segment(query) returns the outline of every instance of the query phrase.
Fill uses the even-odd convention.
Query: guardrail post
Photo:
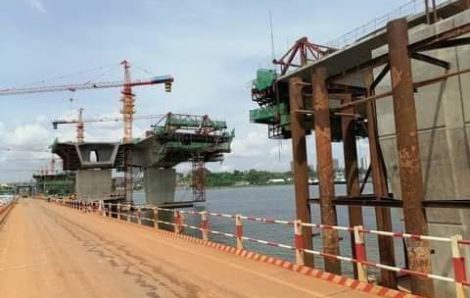
[[[303,265],[305,264],[304,253],[304,242],[303,233],[302,222],[299,220],[295,220],[294,223],[294,231],[295,235],[294,236],[295,250],[296,264],[299,265]]]
[[[200,213],[201,217],[201,226],[202,238],[204,241],[208,241],[208,216],[207,211],[203,211]]]
[[[108,203],[108,209],[107,207],[108,213],[108,217],[111,217],[112,216],[111,211],[111,206],[112,208],[111,203]]]
[[[466,281],[466,277],[465,258],[461,256],[460,251],[459,245],[459,241],[463,239],[461,235],[452,235],[451,238],[451,247],[453,262],[453,266],[455,283],[456,297],[459,298],[465,298],[465,290],[463,284],[464,281]]]
[[[159,229],[158,222],[158,207],[154,207],[156,208],[153,208],[153,212],[154,224],[155,229],[157,230]]]
[[[127,205],[128,209],[127,218],[127,222],[131,222],[131,205],[129,204]]]
[[[236,243],[237,249],[243,249],[243,238],[242,240],[243,234],[243,226],[240,214],[238,214],[235,216],[236,234]]]
[[[142,212],[141,207],[138,207],[137,213],[137,217],[138,225],[141,225],[142,221]]]
[[[367,282],[368,280],[367,267],[364,262],[366,261],[366,252],[365,245],[364,236],[362,232],[363,226],[355,226],[353,227],[355,246],[355,254],[357,262],[356,264],[357,268],[357,276],[360,281]]]
[[[181,226],[182,222],[181,213],[180,214],[179,210],[174,210],[174,224],[175,222],[174,228],[174,232],[177,234],[181,233]]]
[[[104,202],[105,201],[101,200],[99,202],[99,211],[100,211],[102,216],[106,216],[104,204]]]
[[[120,203],[117,203],[117,217],[119,221],[121,218],[121,207]]]

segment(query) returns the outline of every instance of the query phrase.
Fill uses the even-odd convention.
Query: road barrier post
[[[174,210],[174,221],[175,223],[174,228],[174,232],[177,234],[181,233],[181,226],[182,222],[181,213],[180,214],[179,210]]]
[[[102,200],[100,200],[99,205],[99,209],[102,215],[102,216],[106,216],[104,204],[104,201]]]
[[[462,235],[452,235],[451,238],[451,247],[453,262],[454,277],[455,281],[456,297],[459,298],[465,298],[465,290],[463,284],[464,281],[466,281],[466,277],[465,258],[461,256],[460,252],[459,243],[462,239]]]
[[[201,224],[202,238],[204,241],[208,241],[208,218],[207,211],[204,211],[200,213],[201,217]]]
[[[158,208],[154,207],[156,208],[153,208],[153,212],[154,224],[155,229],[157,230],[159,229],[158,222]]]
[[[108,213],[108,217],[111,217],[112,216],[111,211],[111,203],[108,203],[108,209],[107,207]]]
[[[142,214],[141,207],[138,207],[137,213],[137,217],[138,223],[140,226],[142,222]]]
[[[305,264],[304,253],[303,248],[304,250],[304,242],[303,233],[302,222],[299,220],[295,220],[294,223],[294,229],[295,237],[294,241],[295,245],[295,250],[296,264],[299,265],[303,265]]]
[[[121,217],[121,207],[120,203],[117,203],[117,217],[120,221]]]
[[[127,206],[128,210],[127,217],[127,222],[131,222],[131,206],[129,203]]]
[[[367,267],[364,262],[366,261],[366,252],[365,245],[364,236],[362,232],[363,227],[361,226],[355,226],[353,227],[355,246],[355,254],[357,262],[357,276],[360,281],[367,282],[368,280]]]
[[[243,249],[243,238],[242,240],[243,234],[243,226],[240,213],[235,216],[236,232],[235,230],[236,239],[236,243],[237,249]]]

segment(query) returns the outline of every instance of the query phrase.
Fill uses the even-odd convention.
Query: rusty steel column
[[[355,119],[350,116],[342,116],[341,118],[343,146],[345,165],[345,173],[347,185],[347,195],[353,197],[360,197],[360,186],[358,168],[357,152],[356,137],[354,128],[355,124]],[[363,225],[362,207],[358,206],[348,206],[349,224],[351,227]],[[356,258],[355,249],[354,233],[351,231],[351,249],[353,258]],[[352,106],[342,111],[346,114],[355,114],[355,108]],[[351,95],[347,93],[341,103],[344,104],[351,102]],[[353,267],[355,278],[358,278],[356,263]]]
[[[293,161],[294,182],[296,213],[296,219],[307,223],[311,223],[311,217],[309,200],[308,169],[306,147],[305,130],[302,124],[302,115],[296,112],[304,107],[302,96],[302,80],[298,77],[294,77],[289,80],[289,90],[290,108]],[[307,249],[313,249],[312,236],[312,229],[304,227],[303,233],[304,243],[304,247]],[[304,261],[305,265],[313,267],[314,263],[313,255],[309,254],[305,254]]]
[[[330,117],[328,93],[325,81],[326,72],[325,68],[316,68],[312,73],[312,104],[314,112],[316,150],[319,185],[321,220],[322,224],[331,225],[337,225],[336,209],[332,201],[335,195],[331,137]],[[337,230],[323,229],[323,240],[324,252],[330,254],[339,255],[339,242]],[[325,271],[341,275],[341,264],[339,260],[324,257]]]
[[[387,35],[389,47],[389,53],[393,98],[393,102],[397,145],[401,192],[401,197],[403,201],[403,207],[405,231],[409,233],[421,235],[427,234],[427,223],[424,209],[422,203],[424,196],[423,180],[422,176],[415,104],[411,63],[408,47],[408,32],[406,18],[391,21],[387,25]],[[431,272],[430,250],[428,241],[411,238],[407,245],[409,264],[411,270],[427,273]],[[413,293],[427,297],[434,297],[432,279],[411,275],[411,288]]]
[[[378,140],[376,109],[375,101],[371,101],[366,104],[368,138],[369,142],[370,162],[373,188],[374,190],[374,195],[378,198],[382,198],[388,196],[388,187],[385,173],[385,169],[381,160],[381,151]],[[395,257],[393,239],[386,236],[377,236],[378,240],[380,263],[386,265],[395,266]],[[392,231],[392,222],[390,209],[383,207],[376,207],[375,209],[377,230]],[[397,284],[396,277],[396,273],[389,270],[381,269],[381,275],[380,284],[390,288],[396,288]],[[366,79],[366,85],[370,86],[373,76],[371,72]],[[374,90],[369,90],[367,96],[373,95]]]

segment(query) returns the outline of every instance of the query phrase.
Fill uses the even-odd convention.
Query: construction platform
[[[130,142],[61,142],[57,140],[51,145],[52,152],[61,157],[64,171],[76,171],[75,191],[80,199],[93,200],[100,200],[114,192],[112,184],[112,170],[123,171],[127,167],[138,168],[142,170],[144,178],[144,186],[147,204],[160,205],[174,202],[176,183],[176,171],[174,167],[181,163],[188,162],[192,163],[192,174],[193,200],[198,202],[205,201],[205,186],[204,182],[205,168],[205,162],[222,162],[225,154],[231,152],[231,144],[235,135],[234,130],[228,132],[226,121],[212,120],[208,115],[193,115],[168,113],[152,126],[152,129],[147,131],[145,137],[134,139]]]

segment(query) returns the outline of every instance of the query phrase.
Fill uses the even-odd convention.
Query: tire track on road
[[[191,283],[181,281],[165,271],[162,267],[149,264],[144,258],[134,255],[124,244],[120,244],[109,240],[104,236],[89,229],[67,218],[48,208],[41,206],[42,210],[58,225],[64,229],[75,239],[79,242],[91,253],[101,259],[105,259],[114,268],[121,270],[122,273],[133,277],[135,283],[147,291],[147,296],[151,298],[162,297],[169,297],[165,295],[161,296],[158,290],[168,291],[172,296],[181,298],[185,297],[189,298],[196,297],[200,297],[200,287]]]

